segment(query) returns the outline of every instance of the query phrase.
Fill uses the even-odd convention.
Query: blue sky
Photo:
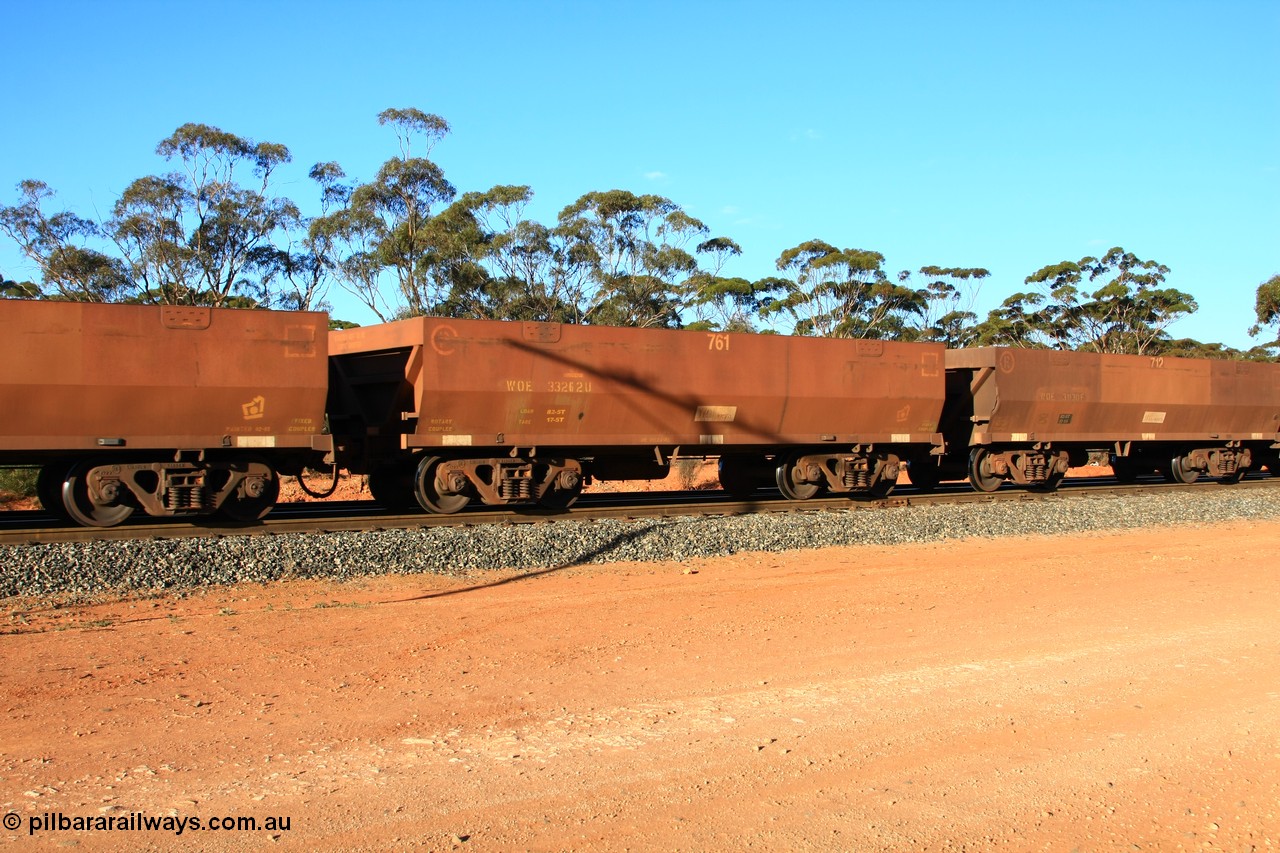
[[[375,120],[386,107],[413,107],[444,116],[454,129],[432,155],[459,191],[528,183],[537,194],[528,214],[546,223],[584,192],[619,188],[665,195],[745,250],[726,272],[755,279],[772,273],[780,252],[809,238],[884,253],[890,271],[932,264],[990,268],[978,305],[983,316],[1041,266],[1121,247],[1171,267],[1168,284],[1196,295],[1201,310],[1170,329],[1173,334],[1246,347],[1256,286],[1280,271],[1280,2],[946,3],[570,2],[408,3],[36,3],[0,0],[5,72],[0,88],[0,203],[13,204],[19,179],[40,178],[57,191],[59,207],[104,216],[131,179],[166,170],[154,146],[189,120],[291,148],[294,162],[280,173],[282,191],[304,203],[314,195],[305,173],[314,162],[336,160],[355,178],[368,179],[397,149],[393,133]],[[7,242],[0,242],[0,270],[17,279],[36,275]],[[373,320],[335,288],[335,313],[363,323]]]

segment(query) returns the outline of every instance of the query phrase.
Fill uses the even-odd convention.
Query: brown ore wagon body
[[[948,405],[943,417],[951,474],[967,463],[970,478],[979,489],[992,490],[1003,480],[1052,487],[1070,465],[1083,464],[1091,452],[1106,451],[1120,480],[1131,480],[1143,473],[1159,471],[1174,481],[1189,482],[1203,474],[1236,480],[1247,470],[1274,458],[1280,434],[1280,365],[1237,361],[1217,361],[996,347],[947,351]]]
[[[734,492],[777,483],[785,493],[803,497],[821,490],[878,493],[892,487],[900,465],[942,449],[937,427],[945,386],[941,345],[533,323],[417,318],[383,325],[331,333],[331,413],[340,458],[354,470],[367,470],[375,497],[387,504],[416,500],[431,511],[454,512],[476,495],[487,503],[539,502],[560,506],[576,497],[584,478],[623,479],[663,477],[674,457],[720,457],[722,483]]]
[[[269,509],[278,490],[277,474],[319,459],[330,438],[323,434],[327,379],[327,316],[321,313],[58,302],[0,300],[0,405],[7,415],[0,423],[0,463],[42,465],[40,496],[45,506],[91,525],[116,524],[138,507],[154,515],[186,515],[224,509],[236,519],[257,518]]]

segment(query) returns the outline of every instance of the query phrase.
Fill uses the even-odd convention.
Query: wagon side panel
[[[322,431],[327,368],[327,322],[324,314],[220,309],[7,301],[0,303],[0,403],[10,415],[0,425],[0,448],[8,450],[80,450],[97,448],[308,447]]]
[[[405,352],[406,377],[401,390],[412,388],[406,443],[412,446],[550,446],[603,448],[654,445],[719,445],[745,447],[828,442],[931,442],[944,396],[941,346],[546,324],[422,319],[415,326],[396,324],[395,334],[371,332],[363,342],[336,346]]]

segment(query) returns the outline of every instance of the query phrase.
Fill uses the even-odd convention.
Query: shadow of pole
[[[607,541],[573,559],[559,565],[524,572],[487,583],[429,593],[419,596],[379,602],[383,604],[401,603],[443,598],[495,588],[551,574],[587,564],[616,550],[624,545],[652,532],[659,530],[667,523],[663,523],[623,532],[611,538]]]

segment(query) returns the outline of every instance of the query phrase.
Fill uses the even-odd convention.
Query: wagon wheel
[[[783,496],[791,500],[807,500],[817,495],[822,489],[822,485],[808,482],[797,483],[793,478],[800,457],[796,455],[788,458],[777,466],[775,474],[776,483]]]
[[[61,487],[61,504],[70,519],[84,526],[97,527],[110,527],[120,524],[133,513],[133,506],[119,502],[119,498],[109,501],[102,497],[99,503],[91,496],[88,483],[88,475],[96,466],[92,460],[84,460],[73,465],[63,480]]]
[[[412,476],[405,468],[387,466],[371,470],[367,476],[367,484],[369,491],[375,502],[392,511],[402,511],[417,507]]]
[[[877,481],[867,490],[866,494],[872,498],[879,499],[887,497],[893,491],[897,484],[895,479],[882,478]]]
[[[581,480],[574,488],[548,488],[539,500],[539,504],[546,508],[554,510],[564,510],[572,506],[581,496],[583,487]]]
[[[470,501],[470,497],[464,493],[447,493],[440,490],[437,475],[439,467],[444,460],[438,457],[424,457],[418,465],[414,476],[413,487],[414,495],[421,506],[428,511],[437,514],[452,514],[464,509]]]
[[[908,475],[912,484],[922,491],[934,491],[938,486],[941,479],[941,471],[937,463],[931,458],[911,460],[908,464]]]
[[[1171,459],[1169,476],[1174,483],[1190,484],[1198,480],[1200,472],[1192,469],[1186,465],[1186,457],[1178,456]]]
[[[36,489],[37,497],[45,511],[68,521],[70,517],[62,502],[61,491],[63,482],[68,471],[68,463],[64,460],[54,460],[46,463],[41,469],[37,478]]]
[[[280,481],[274,470],[267,466],[269,477],[254,476],[245,478],[225,500],[219,508],[219,512],[233,520],[241,522],[251,522],[260,520],[266,516],[274,506],[279,495]]]
[[[990,466],[990,453],[986,448],[978,447],[972,450],[970,456],[969,479],[974,489],[981,492],[990,493],[996,491],[1003,482],[1003,477],[993,472]]]

